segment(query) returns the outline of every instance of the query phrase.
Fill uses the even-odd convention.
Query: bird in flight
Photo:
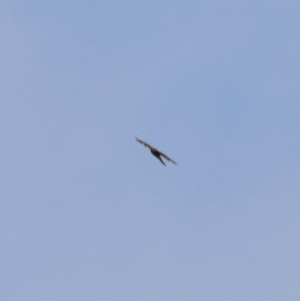
[[[136,137],[137,142],[141,143],[143,145],[147,148],[149,148],[153,156],[154,155],[163,165],[167,165],[165,163],[162,159],[162,157],[167,160],[171,162],[176,165],[178,164],[172,159],[157,149],[153,147],[149,144],[137,138]]]

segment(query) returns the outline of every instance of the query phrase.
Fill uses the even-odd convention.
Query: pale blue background
[[[0,198],[0,299],[4,301],[63,301],[67,300],[140,301],[219,301],[300,301],[300,72],[300,0],[276,0],[104,1],[27,1],[5,0],[0,3],[0,137],[1,141]],[[179,162],[179,166],[164,167],[144,148],[134,141],[136,136],[153,144]]]

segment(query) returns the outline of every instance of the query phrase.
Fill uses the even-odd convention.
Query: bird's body
[[[163,162],[162,157],[167,160],[171,162],[176,165],[177,163],[172,159],[160,151],[149,144],[137,138],[136,139],[137,141],[146,147],[149,148],[153,156],[154,156],[164,165],[166,165],[164,161]]]

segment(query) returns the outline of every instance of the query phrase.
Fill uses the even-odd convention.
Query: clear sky
[[[74,1],[2,0],[0,6],[0,137],[1,141],[0,196],[0,299],[7,301],[63,301],[67,300],[140,301],[267,301],[300,301],[300,56],[300,0],[232,0]],[[138,137],[161,149],[180,164],[165,167],[134,140]]]

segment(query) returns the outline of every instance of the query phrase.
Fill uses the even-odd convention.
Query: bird
[[[153,156],[154,156],[165,166],[166,166],[165,162],[162,159],[162,157],[170,162],[171,162],[176,165],[178,164],[172,159],[160,151],[149,144],[137,138],[136,137],[136,141],[140,143],[147,148],[149,148]]]

